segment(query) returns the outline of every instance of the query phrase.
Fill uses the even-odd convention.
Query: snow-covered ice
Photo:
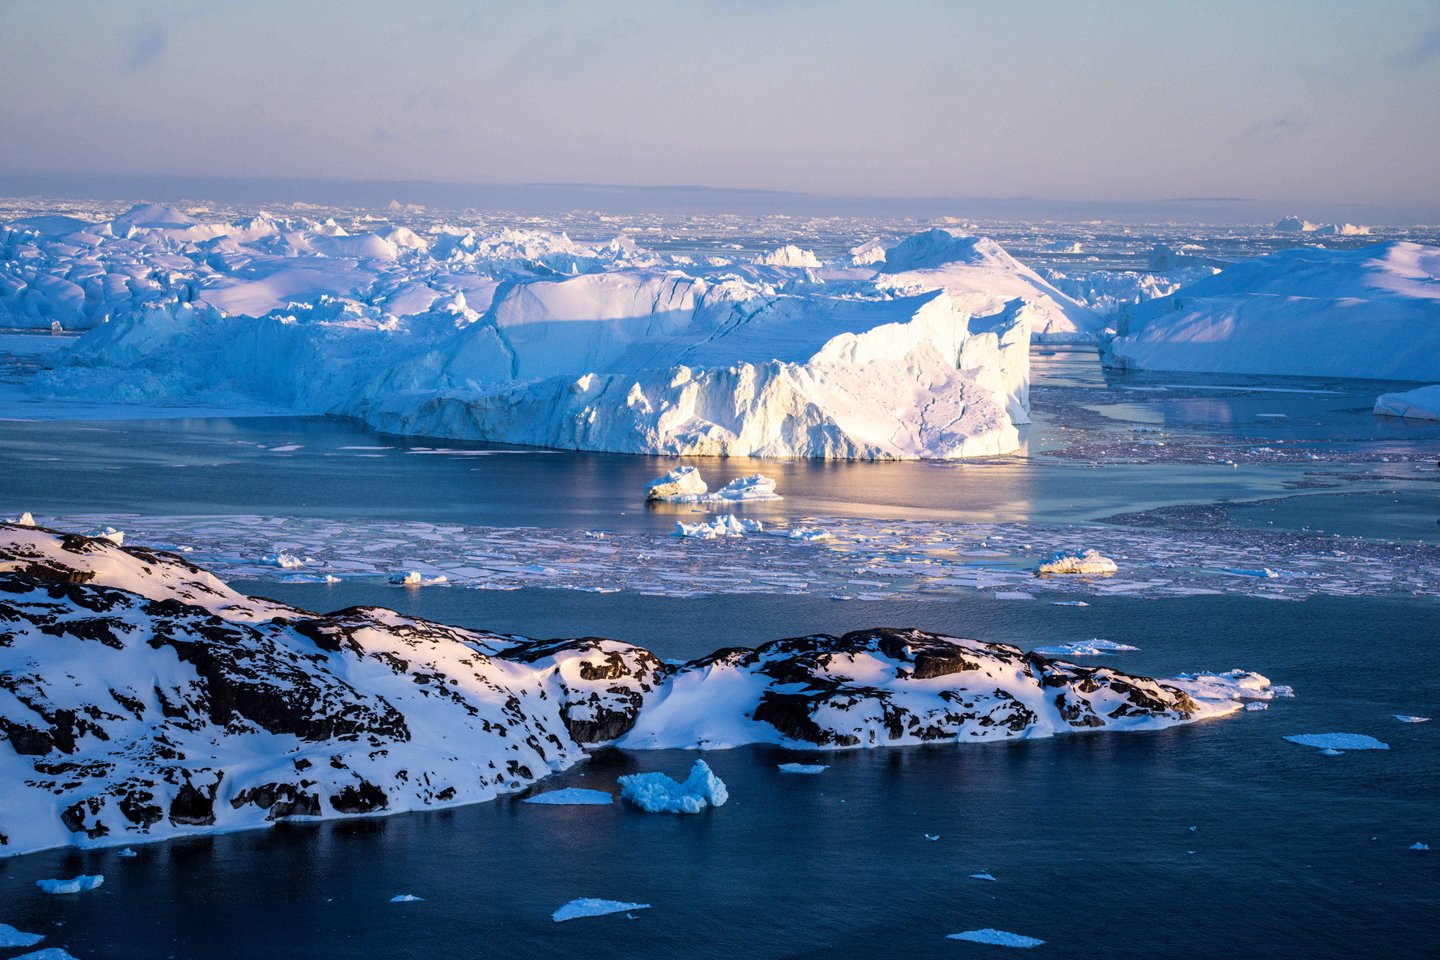
[[[43,892],[49,894],[73,894],[93,890],[103,885],[104,875],[80,875],[71,879],[66,880],[56,879],[44,879],[36,881],[36,886]]]
[[[1034,647],[1035,652],[1054,657],[1095,656],[1103,656],[1110,653],[1136,651],[1140,648],[1122,643],[1098,638],[1087,641],[1077,641],[1059,645]]]
[[[947,935],[948,939],[991,945],[1018,948],[1033,948],[1044,944],[1045,940],[991,928],[985,928]]]
[[[542,792],[527,798],[523,802],[532,804],[551,805],[612,805],[614,800],[613,794],[603,791],[571,787]]]
[[[552,913],[552,920],[557,923],[576,919],[603,916],[618,913],[623,913],[650,908],[651,904],[618,901],[592,898],[579,898],[564,904]]]
[[[681,521],[676,522],[676,536],[705,540],[732,537],[743,537],[746,533],[763,533],[763,522],[756,520],[738,518],[732,514],[716,515],[711,520],[688,524]]]
[[[622,798],[648,812],[683,813],[698,813],[709,807],[721,807],[728,799],[728,792],[723,782],[713,772],[704,760],[697,759],[685,781],[680,783],[659,772],[627,775],[619,778]]]
[[[697,468],[693,466],[681,466],[650,482],[646,488],[646,500],[677,501],[689,498],[703,496],[708,492],[708,487]]]
[[[1326,733],[1324,734],[1310,734],[1290,735],[1283,737],[1287,741],[1301,745],[1325,750],[1344,751],[1377,750],[1389,750],[1389,745],[1369,735],[1346,733]]]
[[[676,503],[710,503],[777,500],[783,499],[776,491],[777,482],[773,479],[759,474],[734,479],[718,490],[710,491],[696,467],[680,467],[652,481],[646,488],[646,500]]]

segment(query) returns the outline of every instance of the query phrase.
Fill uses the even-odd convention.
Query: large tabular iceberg
[[[1432,381],[1440,377],[1440,247],[1407,242],[1388,242],[1347,250],[1312,248],[1287,250],[1235,264],[1215,276],[1195,282],[1166,297],[1127,307],[1119,316],[1116,336],[1105,345],[1105,363],[1121,368],[1200,372],[1322,376]]]
[[[631,644],[592,637],[544,641],[450,627],[370,606],[320,614],[241,594],[176,555],[36,527],[0,525],[0,857],[60,845],[117,845],[200,832],[264,826],[283,819],[361,815],[481,801],[527,789],[548,774],[583,760],[589,747],[713,749],[752,743],[835,749],[1041,737],[1089,730],[1159,728],[1227,714],[1280,693],[1255,673],[1156,680],[1052,659],[1011,646],[905,630],[879,629],[778,640],[755,649],[730,648],[678,665]],[[652,777],[626,782],[632,800],[683,807],[724,802],[723,786],[699,763],[683,788]]]
[[[563,235],[509,229],[485,238],[456,227],[437,227],[424,237],[398,225],[352,236],[332,222],[260,216],[230,224],[204,223],[171,208],[143,207],[104,223],[18,221],[0,228],[0,324],[95,329],[38,381],[41,392],[93,400],[206,403],[353,416],[391,432],[591,450],[686,455],[848,458],[947,458],[1001,454],[1019,447],[1016,425],[1028,422],[1029,334],[1088,335],[1098,320],[988,240],[932,230],[892,248],[882,272],[866,280],[849,266],[823,279],[815,256],[788,246],[758,263],[701,268],[688,258],[661,258],[620,237],[603,247],[582,247]]]

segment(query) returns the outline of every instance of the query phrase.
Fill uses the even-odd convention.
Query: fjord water
[[[64,849],[0,861],[0,922],[43,934],[78,957],[980,957],[1002,949],[945,940],[945,934],[988,926],[1046,939],[1045,957],[1136,958],[1176,952],[1203,957],[1429,957],[1440,942],[1440,859],[1409,846],[1440,841],[1440,602],[1428,597],[1316,598],[1294,603],[1234,595],[1146,600],[1095,596],[1085,608],[974,595],[943,601],[834,602],[811,596],[655,597],[556,591],[400,590],[367,583],[290,584],[269,580],[236,585],[317,610],[375,602],[448,623],[540,636],[615,635],[673,659],[808,632],[903,624],[1030,647],[1101,637],[1141,648],[1099,660],[1142,675],[1249,667],[1296,688],[1297,698],[1221,720],[1161,732],[1085,735],[1013,743],[818,754],[760,746],[706,754],[733,796],[727,806],[696,817],[649,815],[624,807],[546,807],[511,799],[454,810],[313,824],[136,847],[138,857]],[[387,438],[329,419],[249,419],[0,423],[0,513],[266,514],[667,531],[685,508],[645,509],[640,490],[671,460],[531,451]],[[1436,484],[1429,474],[1363,465],[1128,463],[1017,457],[966,465],[716,462],[704,468],[713,482],[760,469],[779,478],[786,501],[746,506],[751,516],[843,515],[1072,522],[1171,504],[1287,498],[1232,510],[1229,524],[1418,540],[1436,537]],[[1092,391],[1067,407],[1038,403],[1031,450],[1062,448],[1077,423],[1103,439],[1156,423],[1255,444],[1290,438],[1323,453],[1349,442],[1404,453],[1436,446],[1437,428],[1371,418],[1374,384],[1315,381],[1222,380],[1149,376],[1105,379],[1089,356],[1037,356],[1037,391]],[[643,769],[683,774],[693,754],[605,752],[541,785],[614,789],[616,775]],[[1281,738],[1324,731],[1373,734],[1392,749],[1327,757]],[[636,914],[552,924],[550,911],[578,896],[652,903]],[[35,879],[104,873],[101,889],[69,898],[40,894]],[[818,777],[780,774],[777,762],[828,763]],[[1391,714],[1434,716],[1432,723],[1400,724]],[[387,903],[404,892],[423,902]]]

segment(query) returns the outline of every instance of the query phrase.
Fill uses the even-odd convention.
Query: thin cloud
[[[133,73],[146,69],[158,61],[169,47],[169,35],[166,28],[156,23],[140,24],[136,32],[129,51],[125,66],[126,72]]]
[[[1271,143],[1290,139],[1303,135],[1311,128],[1310,122],[1293,114],[1281,114],[1258,121],[1242,132],[1237,139],[1238,143],[1255,142]]]
[[[1394,58],[1392,62],[1398,68],[1411,70],[1421,68],[1440,58],[1440,22],[1436,22],[1411,45]]]

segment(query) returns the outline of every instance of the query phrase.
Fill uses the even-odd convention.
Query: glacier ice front
[[[643,250],[622,237],[606,246],[584,246],[551,232],[507,230],[485,237],[459,227],[435,226],[424,236],[397,225],[351,236],[332,222],[261,216],[229,223],[204,223],[170,208],[143,207],[104,223],[0,224],[7,256],[0,259],[0,323],[92,330],[35,381],[41,395],[121,402],[194,403],[353,416],[388,432],[586,450],[678,455],[867,459],[968,457],[1009,453],[1020,446],[1016,425],[1028,422],[1030,329],[1090,337],[1097,319],[988,240],[941,231],[900,243],[882,264],[871,248],[862,265],[829,273],[812,252],[787,245],[753,263],[703,266]],[[88,280],[72,283],[82,260]]]

